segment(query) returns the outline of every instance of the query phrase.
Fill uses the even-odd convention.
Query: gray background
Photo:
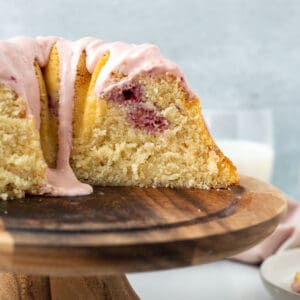
[[[149,42],[157,44],[165,55],[182,67],[193,90],[199,94],[202,100],[202,106],[206,108],[261,108],[269,107],[273,110],[275,135],[276,162],[273,182],[289,194],[295,196],[299,195],[300,145],[298,141],[300,134],[299,123],[300,115],[299,89],[300,77],[300,0],[294,0],[212,0],[194,0],[176,1],[166,0],[136,1],[132,0],[86,1],[43,1],[39,0],[29,1],[0,1],[1,24],[0,29],[0,38],[4,39],[17,35],[60,35],[72,39],[88,36],[95,36],[109,41],[120,40],[136,43]]]

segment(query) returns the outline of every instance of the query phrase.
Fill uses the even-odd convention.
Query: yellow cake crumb
[[[45,175],[46,167],[41,150],[39,133],[35,127],[35,120],[25,117],[26,113],[24,102],[10,89],[0,84],[0,162],[0,199],[6,200],[12,198],[22,198],[26,192],[33,194],[38,193]]]

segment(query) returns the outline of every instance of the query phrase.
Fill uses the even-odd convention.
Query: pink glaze
[[[27,109],[27,115],[31,117],[35,117],[37,129],[40,125],[40,102],[38,80],[37,82],[34,66],[35,59],[41,67],[45,66],[48,60],[48,56],[51,46],[56,39],[53,37],[36,39],[27,37],[20,37],[4,41],[0,41],[0,82],[10,87],[25,101]]]
[[[195,97],[189,88],[178,66],[163,57],[157,47],[149,44],[137,45],[131,45],[119,42],[109,43],[88,37],[74,42],[68,41],[58,37],[39,37],[35,39],[27,37],[20,37],[5,41],[0,41],[0,82],[12,88],[26,103],[28,117],[34,117],[36,121],[36,128],[40,129],[40,96],[38,82],[34,67],[34,60],[43,68],[47,63],[52,46],[56,44],[59,53],[60,61],[59,71],[60,83],[58,111],[59,123],[58,135],[59,145],[57,164],[57,169],[47,169],[44,186],[41,192],[51,194],[56,196],[67,195],[71,196],[88,194],[92,192],[92,187],[78,181],[69,164],[72,142],[72,122],[74,87],[77,66],[81,53],[85,50],[87,57],[86,63],[88,71],[92,74],[100,58],[108,51],[110,55],[108,60],[97,79],[94,90],[96,96],[102,96],[130,85],[131,81],[139,74],[148,73],[152,75],[168,73],[173,74],[189,92],[190,99]],[[168,125],[167,120],[154,114],[154,111],[147,110],[147,115],[143,118],[140,107],[135,113],[129,112],[128,116],[134,126],[152,132],[160,132]],[[117,83],[111,83],[111,76],[113,72],[127,75]],[[131,101],[138,100],[137,95],[133,95]]]
[[[161,54],[158,47],[150,44],[134,45],[136,44],[128,44],[120,42],[110,43],[105,43],[102,41],[94,41],[86,48],[87,58],[87,69],[92,73],[99,59],[108,51],[110,55],[109,59],[101,71],[101,73],[96,82],[94,91],[97,96],[100,96],[105,94],[116,87],[121,86],[132,81],[133,78],[140,74],[149,73],[155,75],[167,73],[171,74],[178,78],[189,93],[191,99],[192,98],[196,97],[187,84],[181,71],[178,66],[165,58]],[[111,73],[118,72],[127,75],[126,77],[117,83],[111,83]]]
[[[57,157],[57,165],[56,170],[48,170],[46,178],[46,183],[48,188],[50,187],[52,195],[67,196],[84,195],[92,193],[93,189],[90,185],[82,183],[77,179],[71,168],[69,163],[72,144],[72,129],[73,109],[74,105],[73,101],[74,95],[74,85],[76,76],[77,66],[80,56],[86,45],[89,39],[83,39],[75,42],[71,42],[66,40],[61,39],[56,42],[59,54],[60,67],[59,71],[60,79],[59,102],[58,117],[59,117],[58,138],[59,147]]]
[[[295,282],[297,283],[293,283],[291,287],[294,292],[296,293],[300,293],[300,282]]]
[[[47,169],[46,174],[46,178],[44,186],[41,193],[48,194],[54,196],[73,196],[86,195],[92,193],[94,189],[90,185],[79,182],[70,166],[65,167],[67,168],[62,169],[56,168],[58,169]]]

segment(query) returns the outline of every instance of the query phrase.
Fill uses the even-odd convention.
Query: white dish
[[[260,270],[260,274],[263,282],[265,286],[276,300],[300,300],[300,294],[296,293],[291,290],[291,285],[293,281],[294,276],[296,272],[300,272],[300,248],[296,248],[298,249],[288,250],[283,252],[279,254],[274,255],[266,259],[262,265]]]

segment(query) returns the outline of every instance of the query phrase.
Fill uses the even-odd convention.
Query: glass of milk
[[[251,110],[204,110],[203,114],[209,129],[216,142],[225,155],[229,157],[237,167],[239,173],[257,178],[267,182],[271,182],[272,178],[274,159],[273,136],[273,126],[272,111],[269,109],[255,109]]]

